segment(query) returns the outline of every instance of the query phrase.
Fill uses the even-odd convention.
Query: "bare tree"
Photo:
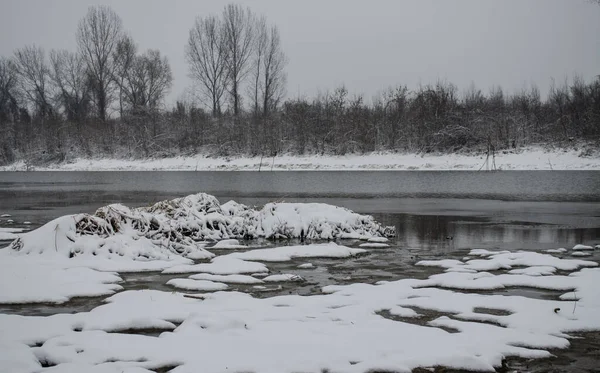
[[[221,113],[221,101],[227,86],[227,72],[226,63],[228,54],[226,45],[225,30],[223,23],[220,19],[214,16],[209,16],[205,18],[197,18],[193,27],[190,31],[188,42],[186,46],[185,52],[190,71],[190,76],[200,84],[200,88],[203,94],[209,100],[213,116],[219,116]]]
[[[275,111],[280,101],[285,96],[285,86],[287,77],[284,70],[287,63],[287,58],[281,47],[281,41],[279,32],[277,26],[271,26],[268,34],[264,59],[262,63],[263,67],[263,83],[261,88],[263,100],[263,115],[268,116],[270,111]]]
[[[253,53],[254,57],[252,67],[252,80],[250,88],[250,93],[255,114],[262,113],[263,116],[268,116],[269,112],[274,111],[285,94],[286,75],[284,70],[287,63],[287,58],[282,50],[279,32],[276,26],[268,26],[265,18],[261,17],[256,21],[254,30],[255,34]]]
[[[263,71],[263,65],[268,42],[268,30],[266,18],[263,16],[256,20],[255,29],[255,36],[254,40],[255,44],[253,49],[252,72],[252,82],[249,91],[252,101],[254,114],[258,116],[261,111],[262,107],[262,100],[260,95],[260,91],[262,83]]]
[[[157,109],[164,98],[172,86],[172,81],[173,79],[170,65],[166,56],[163,58],[158,50],[148,50],[145,54],[141,56],[141,60],[144,67],[146,77],[144,86],[145,88],[144,101],[146,106],[152,109]]]
[[[223,14],[223,19],[225,30],[225,43],[228,54],[228,57],[226,61],[227,73],[229,80],[229,91],[233,106],[234,115],[239,115],[241,104],[241,91],[240,86],[248,74],[252,52],[254,33],[254,16],[249,8],[244,9],[241,5],[229,4],[225,8]]]
[[[131,80],[132,66],[135,60],[137,52],[137,46],[133,40],[129,35],[125,35],[119,41],[113,55],[115,66],[113,79],[119,88],[119,111],[121,116],[123,116],[124,110],[126,89],[125,87],[126,81]]]
[[[16,67],[19,78],[20,87],[21,91],[28,101],[33,107],[37,115],[43,118],[51,116],[54,110],[51,104],[49,77],[49,70],[45,60],[45,51],[40,47],[32,46],[28,46],[15,51],[15,55]]]
[[[166,57],[161,57],[160,52],[156,50],[148,50],[144,55],[133,56],[129,66],[120,81],[120,88],[123,105],[134,111],[140,109],[157,109],[172,85],[172,74],[170,66]]]
[[[90,86],[89,77],[85,63],[81,55],[64,50],[57,51],[53,50],[50,54],[51,67],[50,72],[51,79],[56,86],[58,91],[59,99],[63,107],[67,120],[75,121],[79,126],[89,113],[90,105]]]
[[[79,23],[77,34],[77,41],[81,55],[83,56],[90,74],[93,79],[93,91],[98,113],[98,117],[102,120],[106,120],[107,116],[107,110],[111,103],[112,99],[112,83],[114,74],[115,64],[113,58],[113,54],[117,47],[118,43],[122,38],[122,22],[120,18],[113,10],[106,6],[99,6],[97,7],[90,7],[86,15]]]
[[[0,57],[0,122],[7,121],[12,117],[17,107],[18,94],[17,90],[18,82],[18,74],[16,65],[13,60],[4,57]]]

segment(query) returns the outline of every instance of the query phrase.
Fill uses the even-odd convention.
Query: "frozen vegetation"
[[[59,218],[31,232],[13,232],[18,238],[0,252],[0,304],[63,303],[74,297],[107,297],[90,311],[40,316],[0,314],[0,373],[53,372],[147,373],[171,369],[171,373],[214,372],[364,372],[375,371],[408,372],[417,367],[431,368],[441,366],[457,369],[493,372],[507,357],[550,358],[550,349],[566,349],[575,333],[600,330],[600,270],[596,261],[570,257],[577,253],[588,253],[596,257],[599,247],[577,245],[570,249],[553,249],[545,252],[473,250],[461,254],[462,260],[447,258],[417,261],[416,266],[433,271],[425,278],[321,286],[312,296],[288,295],[257,297],[252,294],[303,285],[306,277],[323,270],[322,260],[334,263],[358,261],[383,250],[394,250],[393,231],[378,224],[372,218],[333,206],[316,204],[269,204],[259,210],[230,202],[221,205],[213,196],[198,194],[141,208],[129,208],[119,205],[103,207],[93,215],[80,214]],[[168,290],[127,290],[124,272],[159,271]],[[559,293],[552,297],[526,297],[497,291],[516,288],[531,288]],[[266,247],[248,243],[244,238],[271,238]],[[288,263],[283,271],[272,270],[279,263]],[[299,245],[301,236],[310,241]]]

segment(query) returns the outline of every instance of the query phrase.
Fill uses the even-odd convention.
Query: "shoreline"
[[[312,155],[308,156],[284,155],[274,157],[212,157],[201,154],[190,156],[182,156],[163,158],[135,159],[103,158],[96,159],[78,158],[66,162],[42,165],[29,165],[23,161],[0,167],[0,171],[420,171],[467,171],[492,170],[600,170],[600,156],[585,157],[580,155],[582,151],[570,150],[561,150],[547,151],[539,147],[529,147],[515,152],[503,151],[496,154],[494,161],[491,157],[486,163],[486,154],[433,154],[395,153],[384,152],[359,155],[354,154],[341,156],[327,155]]]

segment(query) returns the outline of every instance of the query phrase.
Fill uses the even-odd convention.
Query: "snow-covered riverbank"
[[[581,156],[581,150],[558,150],[548,151],[538,147],[531,147],[515,152],[498,152],[494,158],[486,159],[486,155],[441,154],[423,155],[419,154],[375,153],[363,155],[328,156],[313,155],[309,156],[300,156],[284,155],[273,158],[249,157],[208,157],[204,155],[186,156],[167,158],[152,158],[143,160],[113,159],[95,159],[79,158],[69,162],[40,166],[29,166],[22,161],[6,166],[0,167],[0,171],[23,171],[28,170],[47,171],[51,170],[62,171],[143,171],[166,170],[205,171],[232,171],[243,170],[247,171],[294,170],[471,170],[490,169],[494,168],[504,170],[600,170],[600,156]]]

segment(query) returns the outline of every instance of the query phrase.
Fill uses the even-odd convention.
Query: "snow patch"
[[[182,279],[172,279],[167,282],[167,285],[186,290],[203,291],[216,291],[225,290],[229,287],[225,284],[206,280]]]

